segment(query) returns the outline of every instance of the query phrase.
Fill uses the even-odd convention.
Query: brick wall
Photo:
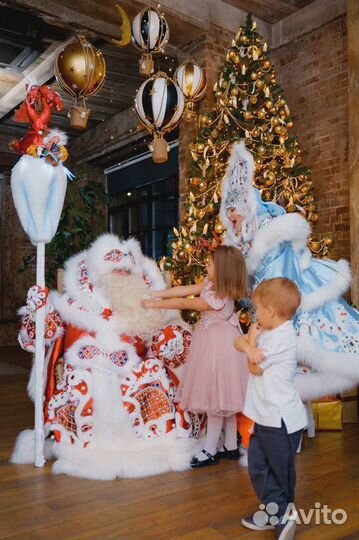
[[[0,346],[13,344],[16,343],[18,324],[17,309],[23,305],[26,298],[26,293],[28,289],[35,281],[35,270],[34,266],[24,273],[19,273],[18,269],[22,266],[23,258],[27,256],[35,253],[35,249],[27,238],[23,231],[13,203],[10,185],[10,173],[5,173],[2,182],[1,196],[2,200],[1,233],[1,289],[0,332]]]
[[[318,206],[319,221],[314,228],[315,232],[332,236],[334,244],[331,256],[336,259],[341,257],[350,258],[349,190],[348,171],[348,74],[347,57],[346,18],[343,16],[285,46],[271,52],[271,57],[278,74],[278,79],[294,118],[294,133],[298,135],[304,164],[311,168],[314,185],[314,196]]]

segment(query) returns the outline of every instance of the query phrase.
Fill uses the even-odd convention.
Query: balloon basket
[[[72,106],[70,109],[71,126],[75,129],[83,130],[86,129],[88,121],[90,114],[90,109],[78,106]]]
[[[188,102],[190,103],[187,103],[184,110],[183,117],[184,121],[188,123],[192,123],[196,121],[197,115],[194,109],[194,103],[192,102]]]
[[[153,140],[149,147],[152,153],[152,158],[154,162],[159,164],[164,163],[168,160],[168,155],[169,147],[167,143],[161,136],[155,135]]]
[[[139,74],[146,77],[151,75],[154,71],[154,62],[150,53],[144,53],[139,60]]]

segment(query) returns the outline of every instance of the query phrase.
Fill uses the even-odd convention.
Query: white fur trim
[[[350,286],[351,280],[351,272],[349,263],[346,260],[342,259],[337,262],[336,266],[337,274],[336,278],[332,281],[310,293],[303,295],[300,308],[303,311],[309,312],[318,308],[328,302],[334,300],[336,300],[346,292]]]
[[[148,276],[148,277],[151,282],[149,288],[155,290],[162,290],[166,288],[166,284],[161,272],[157,265],[155,261],[145,256],[143,258],[143,266],[142,264],[144,276]]]
[[[53,466],[53,472],[57,474],[61,473],[73,476],[101,480],[112,480],[118,477],[136,478],[160,474],[170,471],[181,471],[189,469],[192,456],[199,450],[199,444],[197,440],[191,439],[178,439],[172,433],[161,440],[155,439],[147,441],[141,439],[131,440],[127,437],[123,439],[117,438],[112,435],[111,439],[103,438],[96,440],[96,445],[92,444],[85,450],[62,445],[60,448],[57,444],[56,450],[58,459]]]
[[[307,239],[311,231],[310,226],[306,220],[301,215],[293,213],[294,214],[287,214],[274,218],[269,225],[261,229],[256,232],[252,247],[247,257],[247,265],[249,272],[253,274],[256,270],[265,256],[282,242],[288,241],[292,243],[293,247],[296,252],[306,249]]]
[[[116,235],[110,234],[103,234],[92,244],[87,253],[88,274],[91,282],[96,285],[103,274],[110,273],[116,269],[121,269],[126,270],[136,275],[141,275],[142,261],[143,257],[139,242],[133,238],[123,241],[119,239]],[[105,255],[113,250],[120,250],[124,255],[120,262],[105,260]]]
[[[9,462],[16,464],[33,464],[35,456],[35,434],[34,430],[26,429],[28,430],[24,430],[18,435],[12,455]],[[46,460],[50,459],[53,455],[53,448],[54,444],[51,439],[46,439],[44,445],[44,455]]]
[[[303,401],[310,401],[349,390],[359,384],[359,355],[337,352],[333,352],[322,347],[310,336],[298,336],[297,362],[305,365],[313,370],[310,374],[297,375],[295,380],[300,396]]]

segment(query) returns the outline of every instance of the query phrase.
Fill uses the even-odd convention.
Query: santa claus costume
[[[52,471],[89,478],[106,479],[152,475],[172,470],[183,470],[187,468],[194,453],[199,429],[198,418],[180,409],[174,398],[192,337],[177,313],[142,309],[140,301],[149,289],[165,289],[165,283],[154,261],[144,257],[136,240],[121,241],[115,235],[107,234],[101,237],[87,250],[72,257],[65,266],[64,281],[65,293],[51,292],[47,300],[46,336],[47,350],[45,366],[44,412],[47,456],[56,458]],[[19,340],[23,348],[33,353],[35,344],[34,312],[46,298],[46,293],[35,286],[29,292],[27,306],[21,310],[23,317]],[[34,432],[27,430],[19,435],[12,458],[14,463],[32,463],[34,458]],[[34,393],[34,381],[31,375],[28,388],[31,398]]]

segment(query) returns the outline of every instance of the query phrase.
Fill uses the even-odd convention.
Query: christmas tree
[[[255,187],[261,190],[263,200],[276,202],[285,208],[287,212],[299,212],[310,222],[317,222],[317,216],[310,170],[301,164],[301,151],[296,137],[290,135],[293,125],[290,111],[277,80],[276,73],[268,54],[268,47],[256,30],[256,23],[248,15],[245,26],[241,26],[226,55],[225,63],[214,88],[215,105],[209,113],[200,115],[200,130],[197,138],[190,148],[193,160],[193,176],[189,180],[187,201],[179,228],[174,230],[176,238],[172,245],[172,257],[166,257],[161,262],[161,268],[171,272],[173,285],[196,283],[202,281],[209,251],[221,243],[223,228],[219,220],[220,194],[221,181],[225,171],[231,143],[243,139],[255,160]],[[331,243],[330,239],[320,241],[312,239],[309,246],[316,254],[325,255]]]

